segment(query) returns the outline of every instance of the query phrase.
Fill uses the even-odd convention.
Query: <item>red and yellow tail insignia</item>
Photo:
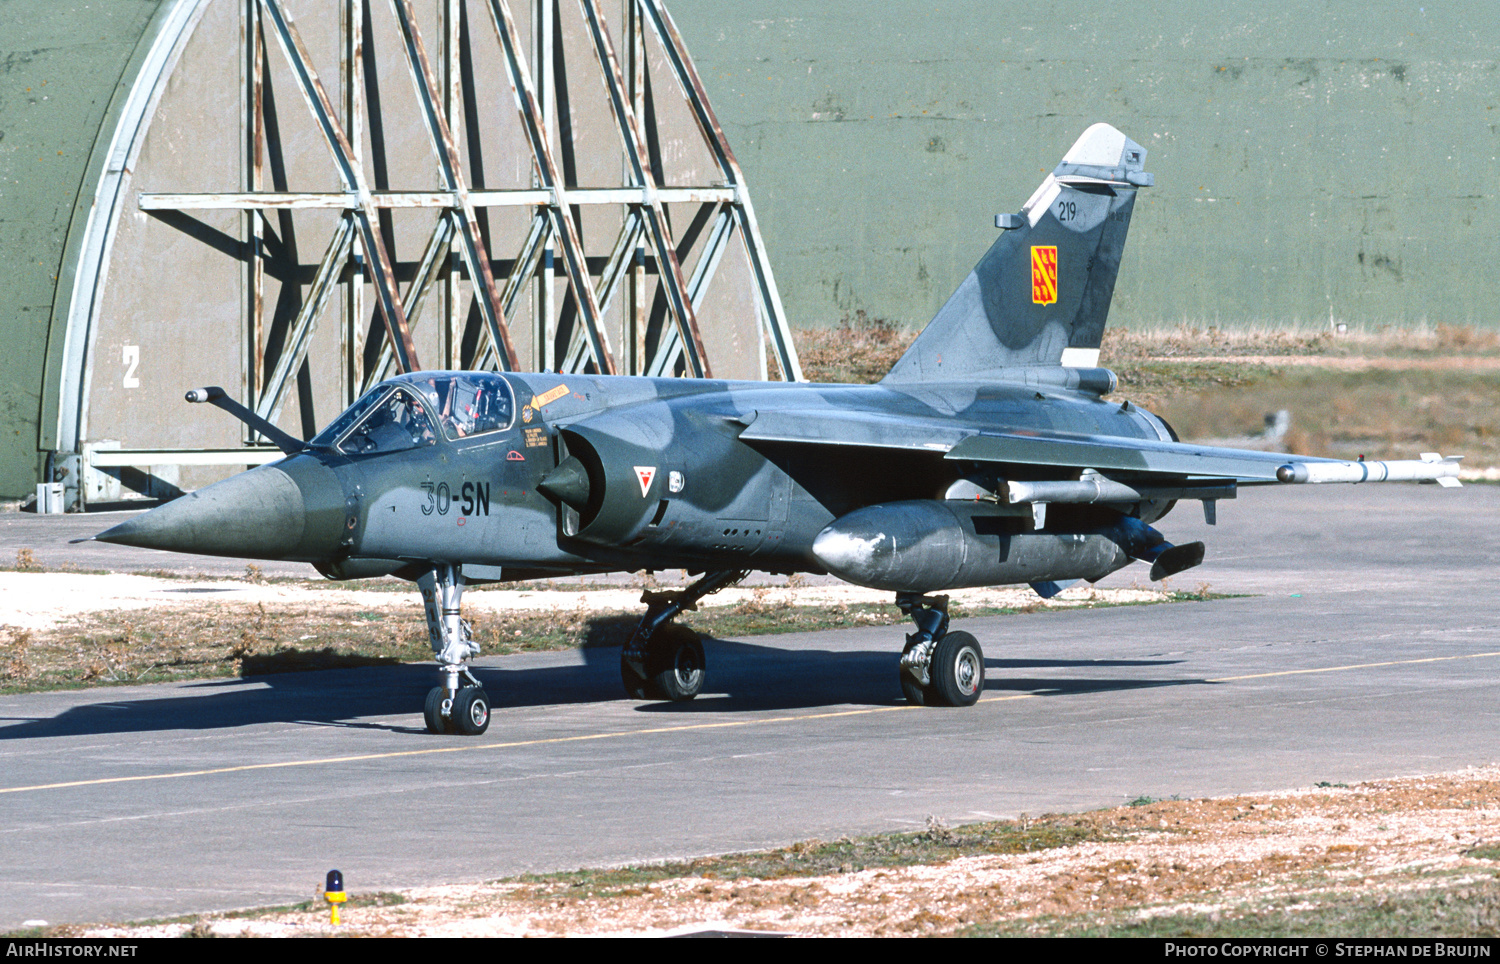
[[[1033,294],[1033,302],[1042,305],[1057,303],[1058,281],[1058,255],[1056,246],[1032,246],[1031,251],[1031,270]]]

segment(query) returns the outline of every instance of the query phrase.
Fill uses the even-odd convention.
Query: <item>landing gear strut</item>
[[[703,648],[696,632],[670,622],[684,610],[694,610],[700,598],[741,581],[749,570],[732,570],[708,573],[685,589],[678,591],[645,591],[642,597],[647,609],[631,638],[621,651],[621,676],[626,691],[633,699],[680,701],[692,700],[701,691],[706,665]]]
[[[460,618],[460,603],[463,587],[461,571],[457,566],[444,564],[437,566],[417,579],[422,595],[430,642],[438,663],[442,683],[428,692],[424,707],[424,719],[428,731],[435,734],[450,733],[477,735],[484,733],[489,725],[490,703],[488,696],[466,665],[468,659],[479,654],[479,645],[473,641],[470,624]],[[460,685],[460,677],[467,681],[467,685]]]
[[[976,703],[984,688],[984,662],[981,647],[971,634],[964,632],[949,632],[948,596],[927,596],[916,593],[897,593],[896,603],[902,612],[913,620],[918,632],[908,635],[899,668],[900,685],[905,698],[914,705],[951,706],[968,706]]]

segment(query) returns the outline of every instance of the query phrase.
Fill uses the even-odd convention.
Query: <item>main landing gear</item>
[[[749,573],[746,569],[708,573],[685,589],[678,591],[646,591],[642,597],[647,609],[631,638],[621,651],[621,676],[626,691],[633,699],[675,701],[692,700],[701,691],[706,665],[704,651],[697,634],[690,629],[671,622],[681,611],[696,609],[697,600],[740,581]]]
[[[490,718],[489,697],[466,666],[467,659],[479,654],[479,645],[473,641],[470,625],[459,617],[463,583],[459,567],[451,565],[440,565],[417,579],[423,600],[430,642],[438,662],[442,683],[428,692],[424,707],[424,718],[428,731],[435,734],[448,733],[479,735],[486,731]],[[460,686],[460,676],[467,682]]]
[[[970,706],[977,702],[984,689],[984,661],[981,648],[975,637],[965,631],[949,632],[948,596],[927,596],[916,593],[897,593],[896,603],[902,612],[913,620],[918,632],[908,635],[899,670],[901,689],[908,702],[917,705],[940,706]]]

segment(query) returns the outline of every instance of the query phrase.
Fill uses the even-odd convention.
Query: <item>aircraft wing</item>
[[[785,410],[755,411],[739,420],[746,428],[738,437],[745,442],[781,442],[899,449],[944,453],[974,434],[974,430],[950,419],[912,417],[906,414],[890,414],[831,408],[816,410],[790,411]]]
[[[1457,484],[1458,459],[1427,453],[1419,460],[1360,462],[1128,437],[1041,431],[987,431],[940,419],[922,419],[854,411],[758,411],[744,421],[749,423],[739,438],[748,443],[775,442],[833,446],[865,446],[944,454],[945,459],[1119,472],[1184,480],[1215,479],[1247,484],[1389,481],[1435,481],[1448,486]]]
[[[1106,436],[1084,436],[1067,433],[982,433],[968,437],[949,450],[946,459],[1038,465],[1140,473],[1161,476],[1234,479],[1240,483],[1276,482],[1278,468],[1293,462],[1332,462],[1273,452],[1224,448],[1188,443]]]

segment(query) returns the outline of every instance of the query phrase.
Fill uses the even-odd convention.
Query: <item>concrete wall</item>
[[[968,0],[822,0],[671,0],[673,11],[746,172],[793,324],[825,326],[859,309],[908,324],[925,324],[993,239],[993,213],[1015,210],[1088,124],[1107,120],[1144,145],[1158,185],[1139,201],[1111,318],[1115,324],[1317,322],[1496,324],[1497,147],[1500,143],[1500,18],[1487,0],[1431,4],[1359,0],[1202,4],[1175,0],[1006,4]]]

